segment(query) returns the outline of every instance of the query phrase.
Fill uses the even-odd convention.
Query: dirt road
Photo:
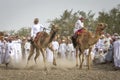
[[[73,62],[58,61],[59,64],[57,66],[49,65],[47,67],[47,71],[45,71],[43,65],[39,64],[30,66],[26,68],[11,68],[9,67],[6,71],[5,65],[0,65],[0,80],[120,80],[120,71],[115,71],[112,64],[105,64],[97,65],[93,65],[93,68],[91,70],[87,70],[87,68],[85,67],[81,70],[79,70],[76,66],[75,68],[75,63]]]

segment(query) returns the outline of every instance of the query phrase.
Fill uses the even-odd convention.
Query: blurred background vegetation
[[[103,22],[108,24],[108,26],[105,31],[106,33],[110,33],[111,34],[116,33],[120,34],[120,4],[118,5],[112,9],[106,12],[107,11],[100,11],[97,18],[95,18],[95,13],[92,13],[91,9],[88,13],[87,13],[83,11],[72,12],[74,11],[72,10],[66,10],[62,13],[64,14],[62,14],[56,18],[52,20],[48,20],[47,22],[51,24],[57,24],[60,28],[59,32],[58,33],[63,36],[70,36],[74,33],[73,32],[74,25],[77,20],[79,15],[81,15],[86,19],[85,22],[85,26],[88,30],[93,31],[95,31],[97,24],[98,23]],[[17,31],[13,30],[7,31],[4,32],[8,32],[10,34],[15,34],[21,36],[26,36],[30,35],[30,27],[28,28],[22,27],[24,28],[22,28]]]

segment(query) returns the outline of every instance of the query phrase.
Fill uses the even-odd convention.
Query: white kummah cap
[[[4,37],[6,39],[9,37]]]
[[[119,36],[118,33],[114,33],[114,36]]]
[[[28,37],[26,38],[29,40],[32,38]]]
[[[63,42],[65,42],[64,38],[62,41]]]
[[[101,34],[101,38],[105,38],[105,37],[104,33],[102,36]]]
[[[120,39],[120,36],[118,36],[118,39]]]

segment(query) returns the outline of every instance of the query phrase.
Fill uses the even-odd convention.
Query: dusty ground
[[[119,70],[115,71],[112,64],[107,64],[97,65],[93,65],[93,68],[90,70],[86,70],[88,69],[84,67],[82,70],[80,70],[76,67],[75,66],[75,62],[67,61],[58,61],[60,60],[57,61],[58,65],[56,67],[51,65],[46,64],[48,65],[47,71],[45,71],[43,65],[41,64],[34,65],[36,64],[27,67],[17,68],[13,68],[9,67],[6,71],[5,65],[0,65],[0,80],[120,80],[120,72]],[[21,65],[23,64],[18,64]]]

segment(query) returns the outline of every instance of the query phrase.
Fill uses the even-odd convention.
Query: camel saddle
[[[76,44],[77,40],[76,42],[77,37],[82,35],[82,34],[87,32],[87,29],[83,28],[81,29],[79,29],[72,37],[73,46],[76,47],[77,43]]]
[[[80,36],[81,34],[86,32],[87,30],[84,28],[80,29],[74,34]]]
[[[44,42],[46,37],[48,37],[48,34],[47,33],[43,31],[44,32],[38,32],[34,40],[35,43],[37,43],[40,38],[40,43],[43,43]]]

